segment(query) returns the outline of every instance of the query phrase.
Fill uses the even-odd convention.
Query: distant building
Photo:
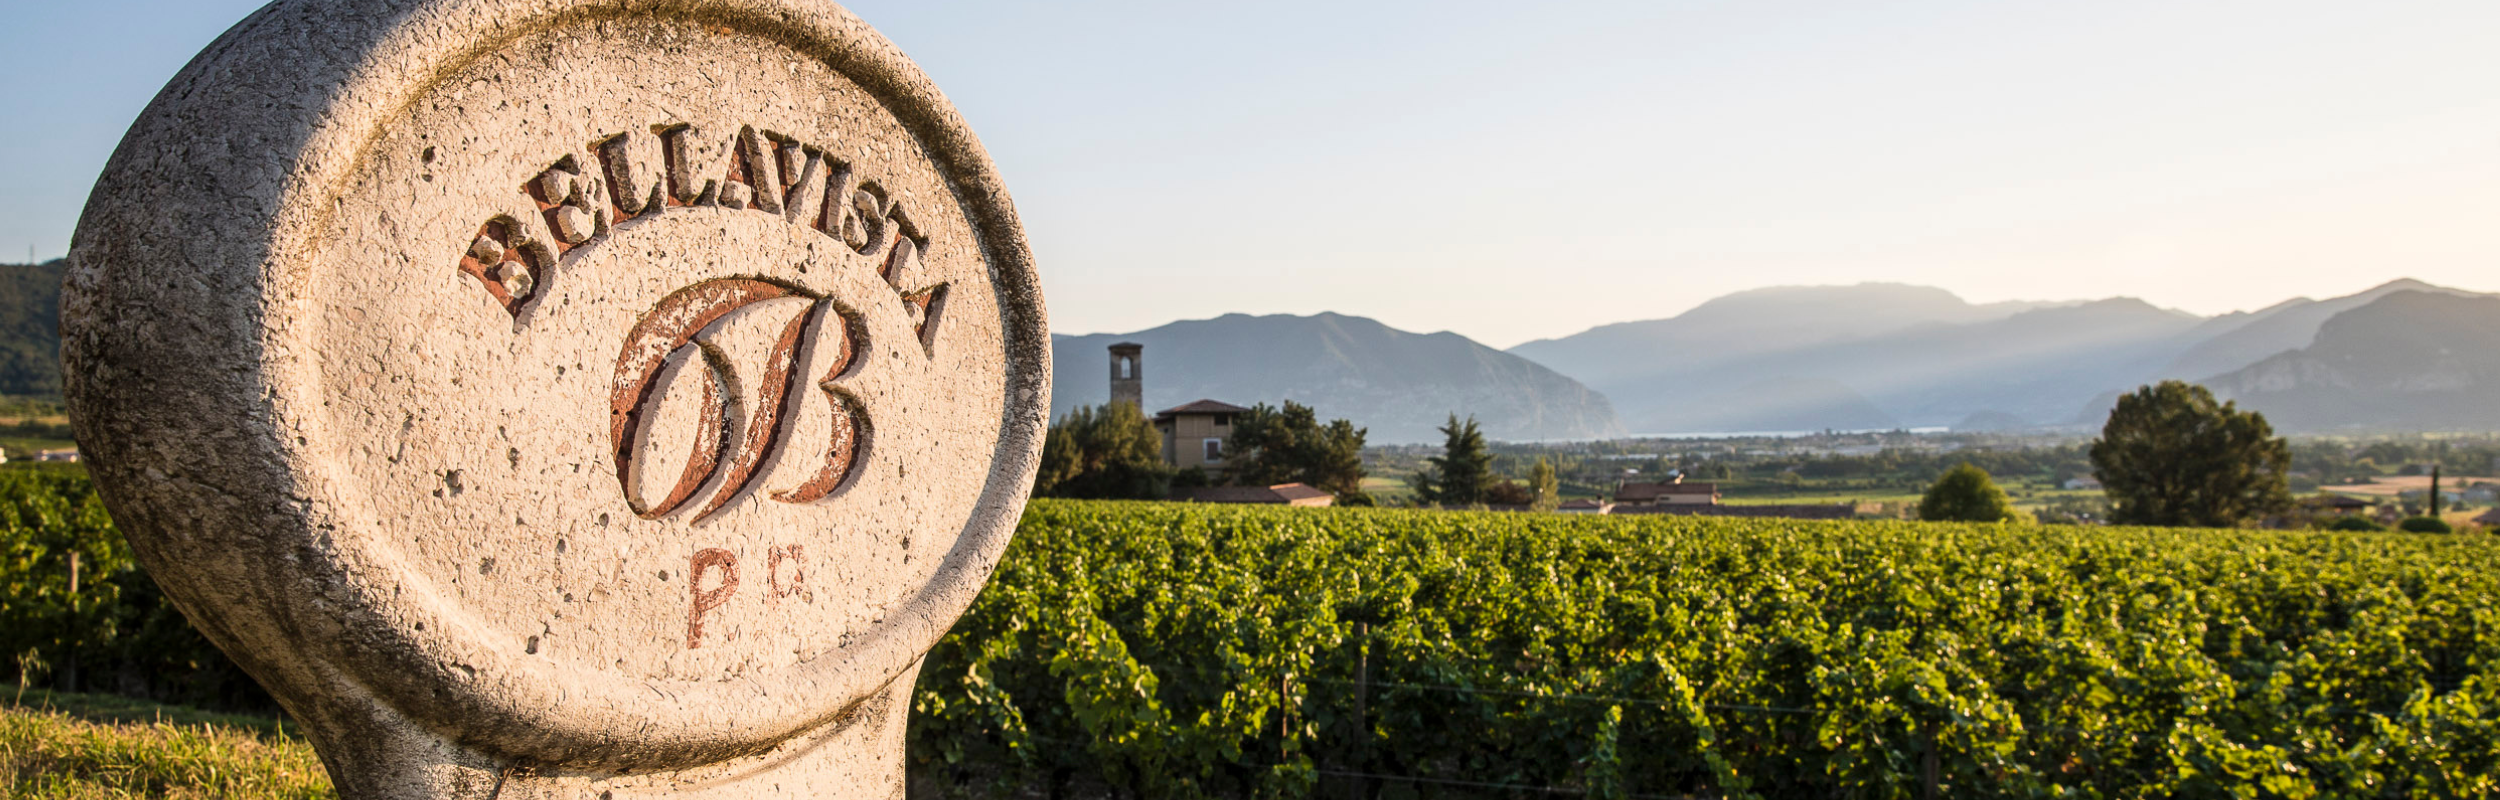
[[[1649,505],[1633,506],[1617,505],[1609,513],[1620,515],[1649,514],[1753,518],[1780,518],[1822,520],[1838,520],[1855,519],[1860,508],[1854,504],[1791,504],[1735,505],[1688,503],[1661,503]]]
[[[47,449],[38,451],[36,460],[47,462],[70,462],[74,463],[80,461],[80,451],[74,447],[66,449]]]
[[[1614,502],[1622,514],[1621,507],[1641,507],[1657,505],[1717,505],[1721,498],[1715,483],[1683,483],[1680,474],[1667,481],[1650,483],[1626,482],[1620,484]]]
[[[2105,487],[2100,480],[2092,476],[2081,476],[2065,480],[2062,485],[2065,490],[2101,490]]]
[[[1197,401],[1162,411],[1155,415],[1153,423],[1162,437],[1164,459],[1177,469],[1201,468],[1212,474],[1221,472],[1225,466],[1224,440],[1232,433],[1235,418],[1251,409],[1207,399]]]
[[[1110,363],[1110,403],[1126,403],[1142,412],[1144,408],[1142,398],[1142,345],[1131,341],[1109,345]]]
[[[1288,483],[1269,486],[1222,486],[1177,490],[1172,499],[1191,502],[1260,504],[1283,505],[1301,507],[1325,507],[1333,505],[1334,497],[1331,493],[1300,483]]]
[[[2321,496],[2314,501],[2317,507],[2337,513],[2357,513],[2369,508],[2374,504],[2369,501],[2345,495],[2327,494]]]
[[[1586,499],[1574,499],[1560,504],[1556,510],[1561,513],[1572,514],[1608,514],[1613,510],[1614,504],[1600,500]]]
[[[2490,527],[2500,527],[2500,508],[2495,508],[2475,518],[2474,522]]]

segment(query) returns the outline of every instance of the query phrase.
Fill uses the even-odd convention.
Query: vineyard
[[[1124,797],[2486,797],[2500,792],[2500,547],[2486,537],[1540,515],[1035,501],[989,589],[923,667],[909,743],[916,794]]]

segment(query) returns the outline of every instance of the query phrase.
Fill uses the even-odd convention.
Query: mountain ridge
[[[2348,430],[2500,430],[2500,323],[2500,296],[2408,289],[2389,292],[2325,320],[2308,346],[2272,355],[2251,365],[2203,380],[2217,395],[2266,414],[2278,428],[2299,431]]]

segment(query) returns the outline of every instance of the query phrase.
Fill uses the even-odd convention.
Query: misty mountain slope
[[[2200,339],[2161,370],[2157,377],[2193,380],[2233,371],[2284,352],[2308,346],[2330,318],[2400,292],[2423,292],[2475,297],[2486,295],[2441,287],[2410,279],[2400,279],[2353,295],[2324,300],[2296,299],[2250,314],[2217,317],[2190,335]]]
[[[2435,291],[2399,290],[2323,321],[2309,346],[2276,355],[2252,365],[2202,381],[2221,396],[2264,413],[2278,428],[2289,431],[2362,430],[2484,430],[2500,428],[2500,297]]]
[[[1852,286],[1775,287],[1739,292],[1713,299],[1674,317],[1604,325],[1568,337],[1530,341],[1509,350],[1601,389],[1608,385],[1747,359],[1763,354],[1855,339],[1927,324],[1965,324],[2001,318],[2042,305],[2030,303],[1972,304],[1941,288],[1870,282]]]
[[[1904,426],[1900,420],[1842,382],[1826,378],[1808,378],[1782,375],[1761,377],[1739,383],[1693,382],[1674,389],[1673,412],[1655,412],[1644,418],[1650,426],[1627,420],[1627,425],[1636,433],[1726,433],[1888,429]]]
[[[1545,367],[1448,332],[1417,335],[1365,318],[1325,313],[1311,316],[1230,314],[1211,320],[1182,321],[1131,334],[1053,335],[1053,416],[1108,400],[1108,345],[1130,340],[1145,345],[1141,374],[1148,413],[1204,398],[1246,406],[1289,399],[1315,407],[1322,419],[1345,418],[1369,429],[1374,444],[1440,441],[1436,428],[1452,413],[1477,416],[1489,437],[1517,440],[1622,436],[1624,429],[1605,395]]]
[[[1983,413],[1990,419],[2018,418],[2036,423],[2065,419],[2083,399],[2151,371],[2174,353],[2176,336],[2200,323],[2199,318],[2132,299],[2113,299],[2071,306],[2033,309],[1995,320],[1959,325],[1933,324],[1820,346],[1767,354],[1692,370],[1671,371],[1613,385],[1601,385],[1634,430],[1649,432],[1728,430],[1729,418],[1745,409],[1711,405],[1703,399],[1719,394],[1703,387],[1758,385],[1777,380],[1834,381],[1903,426],[1950,425]],[[1762,398],[1754,402],[1789,419],[1813,413],[1786,398]],[[1843,400],[1825,410],[1835,420],[1856,418],[1852,403]],[[1854,427],[1837,422],[1804,427]]]

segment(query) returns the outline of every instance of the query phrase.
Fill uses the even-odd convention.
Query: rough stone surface
[[[1048,410],[1048,335],[1036,276],[1014,209],[983,149],[940,93],[888,42],[838,6],[803,0],[285,0],[258,11],[205,50],[152,102],[110,161],[80,223],[64,294],[64,348],[73,421],[107,500],[148,567],[189,616],[301,718],[347,798],[900,796],[903,728],[919,658],[973,599],[1009,539],[1033,474]]]

